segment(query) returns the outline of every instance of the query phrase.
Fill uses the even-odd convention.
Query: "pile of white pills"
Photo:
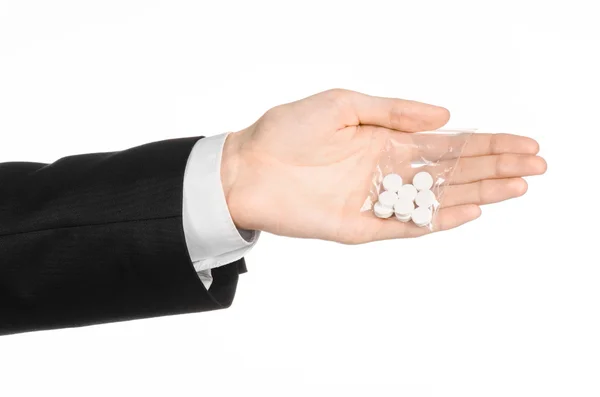
[[[393,173],[386,175],[383,179],[382,184],[383,190],[379,195],[378,199],[373,208],[374,214],[380,218],[390,218],[393,214],[400,222],[408,222],[412,220],[414,224],[420,227],[424,227],[431,224],[433,213],[433,207],[438,203],[434,193],[431,189],[434,182],[433,178],[428,172],[420,172],[415,175],[411,184],[403,184],[403,180],[401,176]]]

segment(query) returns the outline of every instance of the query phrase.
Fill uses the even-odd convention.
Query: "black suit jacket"
[[[0,334],[83,325],[165,315],[205,311],[229,307],[233,301],[239,274],[247,271],[243,260],[212,270],[214,281],[208,292],[194,270],[186,246],[182,222],[183,178],[188,157],[198,138],[186,138],[153,143],[119,152],[80,155],[63,158],[52,164],[26,163],[0,163]]]

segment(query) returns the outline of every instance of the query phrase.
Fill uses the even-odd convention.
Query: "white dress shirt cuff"
[[[224,145],[228,134],[221,134],[216,136],[200,139],[195,145],[188,160],[184,178],[183,211],[183,222],[186,242],[191,259],[200,278],[208,289],[212,280],[210,269],[231,263],[243,257],[254,245],[258,239],[259,231],[238,230],[235,225],[230,215],[221,183],[221,159]]]

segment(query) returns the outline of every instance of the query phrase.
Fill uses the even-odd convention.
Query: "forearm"
[[[0,333],[58,327],[215,309],[231,305],[242,260],[213,270],[215,281],[210,293],[203,287],[192,266],[185,241],[182,220],[182,198],[185,166],[197,138],[167,141],[147,145],[121,152],[84,155],[65,158],[49,165],[28,163],[7,163],[0,166]]]

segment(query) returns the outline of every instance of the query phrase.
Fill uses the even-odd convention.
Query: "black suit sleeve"
[[[187,138],[154,143],[119,152],[80,155],[63,158],[52,164],[24,163],[0,163],[0,334],[74,326],[211,310],[229,307],[233,301],[239,274],[246,271],[244,259],[213,270],[214,282],[208,292],[194,270],[186,246],[182,221],[183,179],[188,157],[198,138]]]

